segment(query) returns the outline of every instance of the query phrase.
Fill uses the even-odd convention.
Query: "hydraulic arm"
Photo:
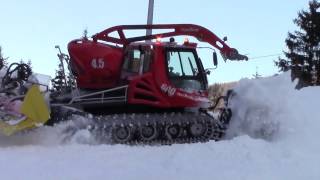
[[[224,58],[231,60],[248,60],[247,56],[239,54],[237,50],[228,46],[227,44],[211,31],[201,26],[192,24],[155,24],[153,25],[126,25],[114,26],[92,36],[93,40],[96,41],[98,40],[108,42],[124,45],[127,45],[132,42],[155,39],[159,37],[166,38],[164,37],[169,37],[185,35],[191,36],[197,38],[199,41],[208,43],[219,50]],[[146,36],[140,36],[129,38],[126,37],[124,31],[129,30],[143,30],[141,29],[163,30],[167,29],[169,31],[162,33],[158,33]],[[112,33],[118,33],[119,38],[111,36]]]

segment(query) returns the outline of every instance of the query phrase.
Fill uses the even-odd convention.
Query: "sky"
[[[209,83],[237,81],[243,78],[252,78],[256,72],[263,76],[269,76],[279,72],[274,65],[274,61],[283,56],[283,52],[286,48],[285,39],[288,33],[299,29],[293,22],[299,11],[308,7],[308,0],[270,0],[266,1],[248,0],[239,1],[233,0],[226,1],[206,0],[191,1],[185,0],[155,0],[154,19],[154,24],[174,23],[172,24],[187,23],[198,24],[209,29],[221,38],[227,35],[228,39],[227,44],[237,49],[240,53],[245,54],[251,59],[245,62],[224,62],[220,56],[218,68],[213,71],[209,77]],[[22,59],[26,61],[31,60],[34,72],[45,74],[53,76],[58,63],[57,52],[54,45],[60,45],[63,52],[67,53],[66,47],[69,41],[81,37],[85,28],[88,30],[88,35],[92,35],[112,26],[124,24],[146,24],[147,17],[148,0],[92,0],[88,1],[76,0],[46,0],[30,0],[26,1],[12,0],[0,0],[0,26],[0,46],[2,46],[4,56],[9,58],[9,62],[14,62]],[[206,68],[213,68],[211,50],[202,49],[198,51]],[[254,58],[273,54],[277,56],[262,58]]]

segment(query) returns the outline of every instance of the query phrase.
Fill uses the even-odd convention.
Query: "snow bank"
[[[310,138],[317,134],[320,123],[317,119],[320,117],[320,112],[317,107],[320,107],[320,87],[311,87],[305,88],[299,91],[294,89],[295,83],[290,82],[290,73],[263,79],[249,80],[241,80],[238,86],[234,89],[236,94],[231,101],[231,106],[233,110],[233,116],[231,126],[228,133],[228,138],[245,134],[255,138],[260,138],[273,141],[282,141],[290,139],[301,140],[306,139],[307,135]]]
[[[66,122],[61,123],[53,127],[49,126],[45,126],[25,132],[19,133],[8,137],[0,134],[0,148],[13,147],[21,147],[33,145],[37,146],[52,147],[63,145],[80,144],[97,145],[97,143],[94,139],[94,136],[86,128],[88,120],[78,116],[74,116],[74,121],[71,120]],[[1,155],[1,148],[0,153]]]
[[[282,128],[286,128],[291,124],[294,117],[292,113],[292,101],[296,96],[297,92],[294,88],[295,84],[291,82],[289,74],[284,74],[284,75],[261,79],[256,79],[252,80],[246,79],[240,81],[234,89],[234,95],[231,99],[230,105],[233,111],[233,116],[231,126],[227,135],[230,137],[246,134],[254,138],[261,138],[270,140],[278,137],[283,130]],[[289,124],[286,123],[289,119]]]
[[[18,137],[11,137],[7,139],[0,136],[0,166],[2,179],[111,179],[212,179],[227,180],[231,179],[258,180],[308,179],[315,180],[320,179],[320,143],[317,138],[320,127],[320,112],[318,108],[320,104],[320,87],[314,87],[306,88],[299,91],[294,90],[294,84],[290,82],[289,73],[278,76],[264,79],[252,80],[242,80],[235,89],[237,95],[232,100],[231,105],[235,108],[231,126],[226,140],[215,142],[154,147],[145,146],[134,147],[118,145],[93,145],[89,134],[85,131],[81,132],[68,141],[64,141],[60,131],[65,131],[67,124],[54,128],[46,127]]]

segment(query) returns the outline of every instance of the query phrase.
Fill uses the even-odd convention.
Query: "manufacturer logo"
[[[198,28],[194,28],[191,27],[187,28],[181,28],[181,31],[184,32],[199,32],[199,29]]]
[[[172,87],[171,86],[164,83],[164,84],[161,85],[161,91],[168,94],[169,97],[170,95],[170,97],[174,95],[175,95],[176,91],[176,88]]]

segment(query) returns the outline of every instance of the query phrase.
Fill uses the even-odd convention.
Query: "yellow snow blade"
[[[0,129],[1,133],[7,136],[9,136],[16,133],[16,132],[20,132],[19,131],[35,127],[35,123],[32,119],[26,118],[26,119],[22,121],[17,124],[12,125],[7,123],[3,121],[0,121]]]
[[[43,124],[48,120],[50,116],[50,112],[48,107],[44,99],[44,98],[39,89],[39,86],[35,85],[33,85],[28,91],[25,97],[21,107],[21,113],[25,115],[27,119],[25,119],[20,122],[16,124],[12,125],[0,120],[0,131],[4,134],[8,136],[13,134],[19,131],[36,127]]]
[[[48,120],[50,116],[50,112],[48,107],[42,94],[41,93],[38,85],[33,85],[29,90],[26,95],[22,104],[21,111],[22,115],[23,114],[34,121],[35,123],[39,123],[43,124],[44,123]]]

